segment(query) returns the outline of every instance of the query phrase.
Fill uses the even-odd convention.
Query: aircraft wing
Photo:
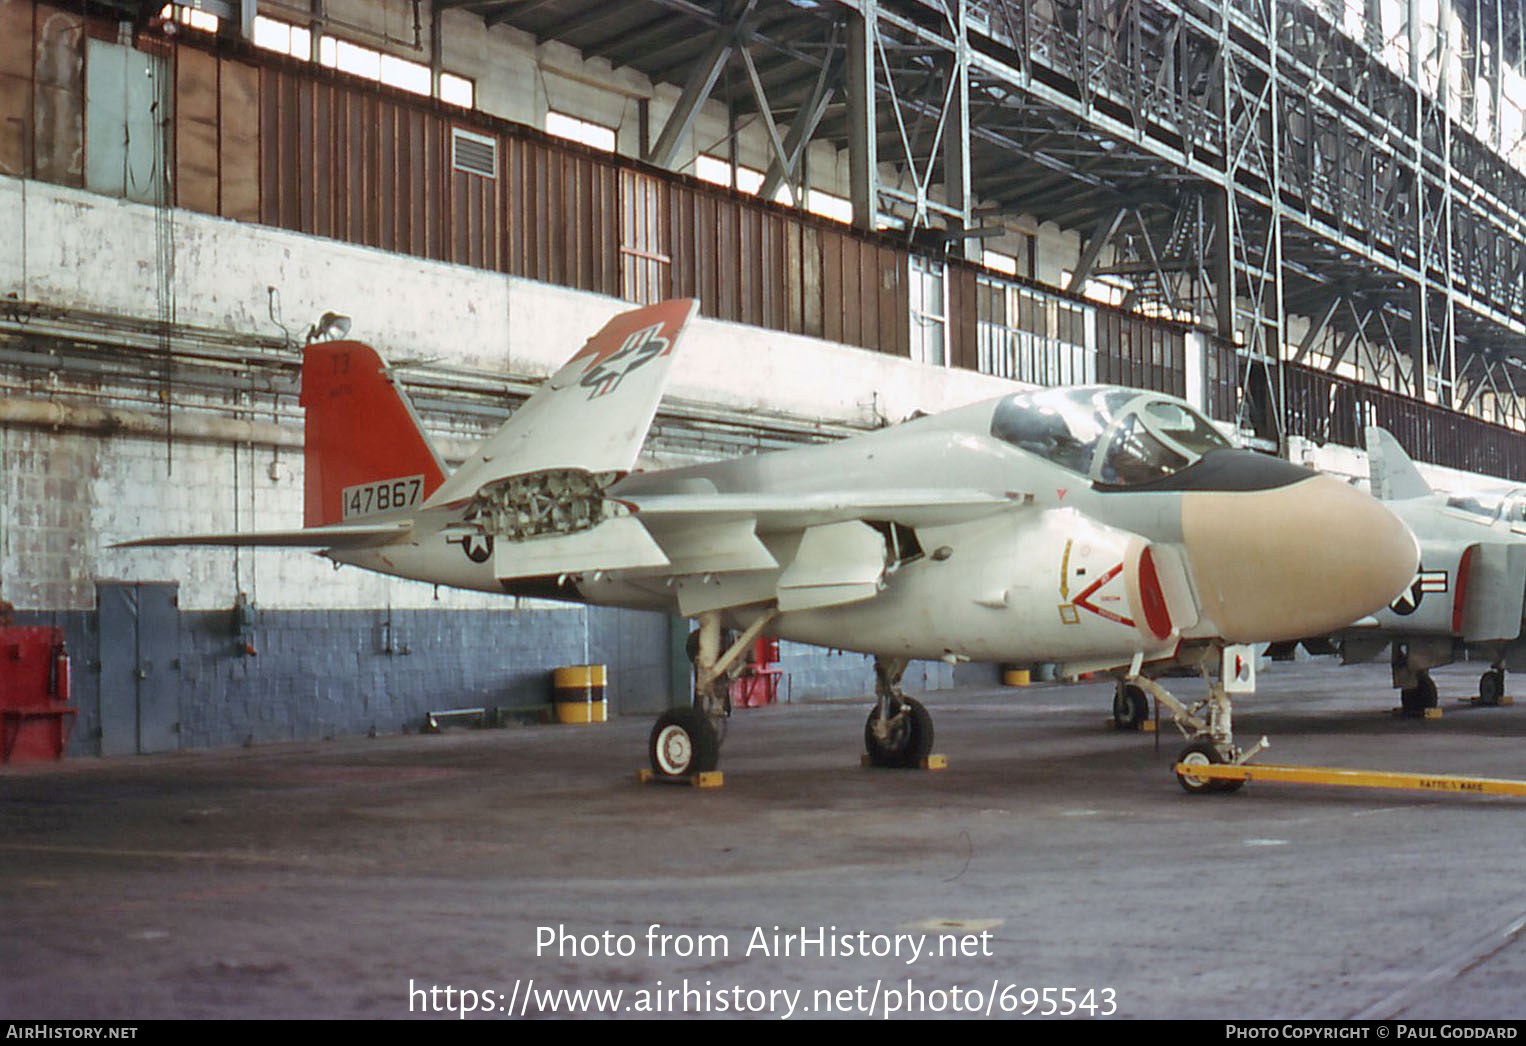
[[[627,473],[634,465],[670,375],[677,340],[699,305],[694,299],[676,299],[625,312],[613,318],[540,388],[429,498],[428,507],[472,499],[482,488],[508,478],[553,470]]]
[[[761,531],[786,530],[854,520],[871,520],[900,523],[912,527],[948,524],[970,520],[1026,501],[1026,495],[1013,493],[998,494],[977,490],[921,489],[892,489],[794,494],[752,493],[695,493],[635,495],[627,500],[641,521],[657,528],[666,523],[754,519]]]
[[[365,548],[382,546],[407,537],[413,528],[410,520],[396,520],[384,523],[323,526],[293,530],[237,533],[215,533],[141,539],[113,544],[115,548],[189,546],[256,547]]]
[[[697,492],[611,495],[629,514],[614,521],[645,538],[646,559],[639,562],[628,545],[620,561],[608,554],[603,566],[635,568],[636,575],[665,579],[685,614],[776,600],[782,611],[813,609],[869,600],[879,593],[896,556],[912,554],[901,542],[914,541],[909,528],[955,523],[986,516],[1027,502],[1027,494],[941,489],[884,489],[822,493],[717,493]],[[500,544],[506,567],[513,560],[506,544]],[[609,522],[591,533],[612,527]]]

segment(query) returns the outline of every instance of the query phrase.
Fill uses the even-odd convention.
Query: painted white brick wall
[[[25,609],[86,609],[94,605],[93,579],[180,580],[185,610],[229,608],[240,591],[267,609],[474,607],[503,606],[501,599],[426,586],[333,567],[308,553],[282,550],[117,550],[110,543],[146,535],[296,527],[302,523],[301,462],[294,452],[155,439],[101,438],[17,428],[0,431],[6,473],[0,481],[0,579],[4,597]],[[323,311],[347,312],[355,321],[353,336],[371,342],[393,361],[422,357],[522,377],[543,377],[571,355],[603,321],[629,306],[618,300],[462,267],[418,259],[175,210],[172,288],[175,317],[184,324],[279,335],[269,317],[269,287],[278,290],[281,321],[296,338]],[[1001,394],[1012,384],[969,372],[929,367],[859,349],[702,318],[686,338],[669,390],[679,397],[737,409],[783,411],[830,421],[865,422],[878,415],[896,420],[918,409],[934,411]],[[26,228],[26,250],[0,251],[0,292],[55,305],[150,319],[158,317],[159,266],[153,208],[51,186],[0,178],[0,228]]]

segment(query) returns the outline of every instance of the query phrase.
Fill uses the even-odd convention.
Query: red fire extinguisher
[[[50,692],[56,702],[68,704],[71,690],[71,662],[65,646],[61,641],[54,648],[51,669]]]

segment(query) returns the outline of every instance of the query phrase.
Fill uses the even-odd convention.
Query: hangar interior
[[[1419,461],[1500,481],[1526,481],[1521,351],[1526,345],[1526,33],[1520,6],[1500,0],[705,0],[238,0],[180,3],[0,1],[0,594],[25,622],[63,625],[77,660],[75,754],[115,754],[417,728],[430,708],[543,702],[552,667],[607,662],[616,711],[652,711],[687,686],[686,623],[653,615],[478,596],[350,571],[286,550],[113,550],[112,543],[144,535],[289,526],[301,517],[300,350],[325,313],[341,314],[395,366],[430,430],[454,462],[622,304],[694,296],[702,308],[645,454],[652,468],[831,439],[1024,386],[1108,381],[1182,395],[1257,449],[1354,475],[1364,425],[1384,424]],[[783,660],[797,694],[865,694],[873,682],[866,658],[789,646]],[[992,676],[992,668],[927,663],[910,690]]]

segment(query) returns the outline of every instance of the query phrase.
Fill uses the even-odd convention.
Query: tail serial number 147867
[[[397,510],[414,508],[419,504],[424,487],[424,476],[416,475],[348,487],[342,490],[342,514],[344,519]]]

